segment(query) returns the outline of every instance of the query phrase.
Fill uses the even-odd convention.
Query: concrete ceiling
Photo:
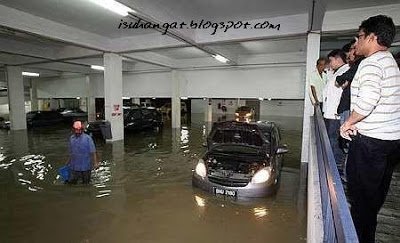
[[[327,10],[329,11],[334,10],[338,10],[356,8],[361,8],[379,6],[393,4],[398,4],[400,0],[336,0],[334,1],[328,1],[327,4]]]
[[[111,51],[124,55],[123,71],[175,68],[221,66],[226,65],[216,62],[211,56],[212,52],[221,54],[238,64],[238,60],[243,60],[252,56],[299,53],[305,53],[307,25],[311,0],[255,0],[249,1],[217,0],[117,0],[138,11],[137,15],[159,23],[176,21],[207,20],[214,21],[272,19],[279,19],[278,23],[282,23],[282,30],[275,32],[243,30],[233,31],[214,36],[200,31],[183,30],[173,31],[165,36],[154,30],[123,30],[117,29],[122,17],[85,0],[0,0],[0,15],[11,9],[1,8],[3,6],[20,11],[10,17],[12,21],[8,22],[0,17],[0,66],[24,64],[25,68],[53,71],[60,73],[65,72],[90,73],[89,65],[95,64],[102,65],[102,53]],[[341,0],[331,1],[319,0],[326,3],[326,11],[379,6],[375,10],[386,4],[400,4],[399,0]],[[358,27],[359,19],[355,24],[351,23],[352,29],[327,35],[322,35],[321,49],[326,50],[340,47],[351,39]],[[289,15],[302,16],[290,19]],[[127,17],[123,19],[127,21],[135,21]],[[266,59],[259,58],[260,65]]]

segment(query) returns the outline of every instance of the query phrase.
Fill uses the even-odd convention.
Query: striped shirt
[[[379,51],[364,59],[360,64],[351,85],[351,109],[360,114],[366,117],[356,124],[358,132],[366,136],[384,140],[396,140],[400,139],[400,73],[398,65],[390,52],[386,51]]]

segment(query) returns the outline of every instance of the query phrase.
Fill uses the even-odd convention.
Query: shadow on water
[[[29,236],[31,242],[115,242],[218,242],[222,241],[237,242],[305,242],[306,230],[304,192],[299,184],[300,178],[299,148],[301,132],[301,119],[281,118],[282,136],[292,152],[286,156],[281,184],[277,194],[269,198],[246,200],[239,200],[211,195],[191,187],[191,177],[193,168],[205,151],[203,145],[211,124],[205,124],[193,115],[190,124],[183,124],[181,129],[172,129],[167,125],[159,132],[150,131],[127,134],[124,142],[105,143],[100,140],[95,140],[102,166],[92,173],[92,184],[88,186],[79,185],[73,186],[65,185],[57,179],[57,169],[65,163],[68,157],[67,140],[71,131],[67,128],[62,127],[55,129],[50,128],[21,132],[0,131],[0,203],[2,207],[0,215],[0,238],[2,242],[25,242]]]

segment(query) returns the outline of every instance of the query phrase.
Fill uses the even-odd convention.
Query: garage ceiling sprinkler
[[[24,76],[35,77],[39,77],[40,76],[39,73],[27,72],[22,72],[23,77]]]
[[[223,63],[227,63],[229,60],[226,58],[218,54],[212,56],[214,57],[214,58],[219,61]]]
[[[130,8],[119,2],[114,0],[88,0],[102,7],[120,15],[125,17],[129,15],[129,12],[134,12],[132,13],[136,12]]]
[[[91,65],[91,69],[97,70],[104,71],[104,67],[103,66],[95,65]]]

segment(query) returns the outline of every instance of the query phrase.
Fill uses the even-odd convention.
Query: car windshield
[[[227,153],[249,154],[259,154],[261,151],[261,147],[257,147],[248,145],[238,144],[214,144],[212,148],[211,149],[212,152]]]
[[[251,108],[246,106],[241,106],[243,107],[240,107],[236,110],[239,112],[247,112],[251,111]]]
[[[26,115],[27,118],[30,119],[34,117],[37,113],[35,112],[28,112]]]
[[[257,130],[245,130],[217,129],[213,135],[210,139],[212,143],[216,143],[223,144],[221,143],[238,144],[247,145],[259,147],[262,146],[263,142],[261,136],[255,131]]]

